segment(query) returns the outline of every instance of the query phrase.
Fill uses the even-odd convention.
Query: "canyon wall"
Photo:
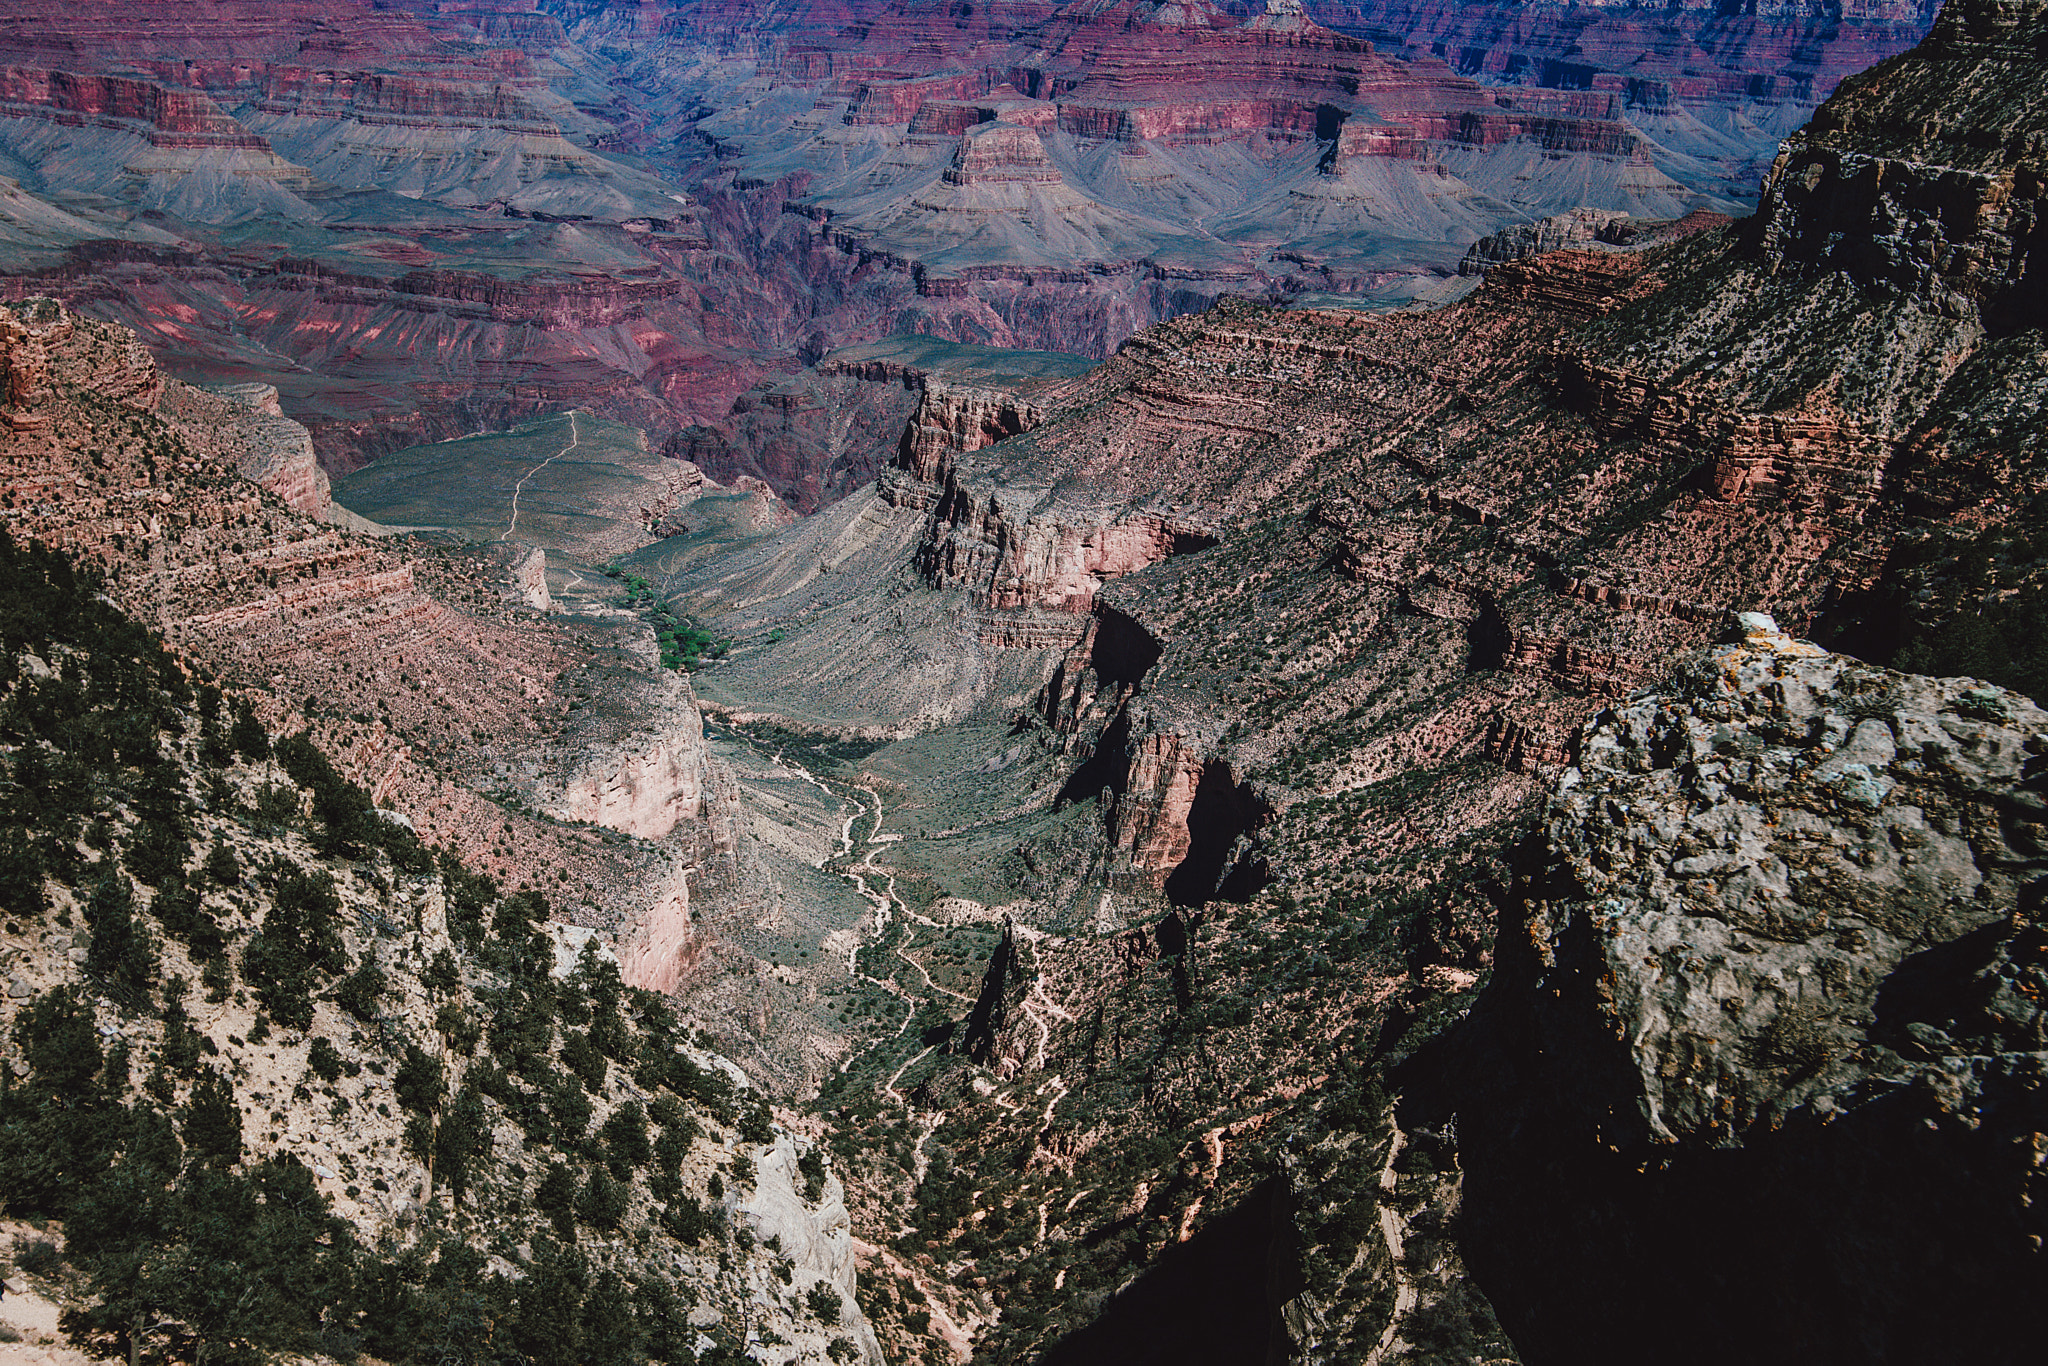
[[[1782,127],[1744,94],[1739,113],[1707,128],[1639,79],[1482,84],[1416,47],[1397,60],[1287,8],[1253,19],[1206,5],[995,6],[957,15],[864,2],[840,6],[581,5],[496,9],[228,5],[143,32],[111,8],[33,10],[0,23],[0,141],[22,169],[13,223],[0,226],[0,267],[12,298],[46,293],[133,328],[186,380],[272,383],[332,474],[394,450],[575,406],[642,427],[724,479],[750,473],[805,510],[846,494],[885,461],[889,442],[797,412],[783,422],[747,394],[782,383],[832,349],[893,334],[1106,356],[1136,330],[1235,294],[1412,291],[1500,226],[1583,206],[1657,219],[1746,199]],[[1827,73],[1900,46],[1910,29],[1861,15],[1807,41]],[[1782,57],[1782,36],[1701,46],[1731,90]],[[92,201],[48,200],[56,185],[91,191]]]
[[[552,623],[517,576],[538,553],[430,549],[365,534],[331,504],[305,428],[280,415],[275,392],[258,384],[211,393],[166,377],[131,333],[38,299],[0,310],[0,346],[5,348],[4,524],[11,536],[61,548],[105,576],[107,591],[249,699],[273,731],[309,730],[343,771],[430,842],[457,849],[482,872],[543,887],[563,916],[613,936],[634,983],[673,990],[707,949],[694,932],[688,877],[729,895],[740,857],[731,780],[707,760],[700,715],[686,680],[657,666],[651,633],[635,618],[617,611]]]

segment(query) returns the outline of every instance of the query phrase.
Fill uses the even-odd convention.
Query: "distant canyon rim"
[[[333,871],[407,1015],[378,1049],[471,1056],[467,1119],[493,1163],[490,1226],[433,1222],[434,1167],[389,1113],[370,1128],[380,1182],[340,1206],[425,1295],[427,1247],[454,1229],[529,1346],[554,1237],[601,1263],[695,1287],[668,1360],[1328,1364],[1767,1360],[2033,1360],[2048,1148],[2048,644],[2048,4],[1682,7],[1465,4],[191,4],[81,5],[0,19],[1,523],[96,574],[75,597],[132,615],[221,696],[248,748],[165,702],[164,754],[222,776],[159,814],[111,741],[122,808],[47,838],[52,906],[86,905],[81,869],[168,865],[147,827],[184,819],[266,867]],[[10,926],[10,1023],[98,983],[89,948],[26,917]],[[595,1103],[627,1146],[677,1081],[706,1107],[664,1173],[586,1142]],[[92,661],[53,645],[8,659],[7,707],[63,737],[57,697]],[[177,867],[196,904],[281,907],[269,889]],[[324,1141],[278,1085],[248,1144]],[[334,992],[305,1007],[369,1066],[371,1025]],[[150,1061],[172,1018],[89,1000]],[[206,1021],[235,1050],[311,1048],[223,1013]],[[585,985],[640,1016],[602,1044]],[[143,892],[134,921],[170,924],[185,902]],[[375,1114],[383,1082],[351,1076],[342,1104]],[[430,1012],[430,977],[469,1004]]]
[[[0,22],[0,278],[16,297],[42,293],[135,329],[172,373],[197,382],[270,382],[334,475],[394,450],[579,407],[634,426],[721,481],[751,475],[806,512],[867,483],[887,460],[917,377],[949,358],[842,357],[845,349],[899,335],[1102,359],[1138,329],[1232,295],[1396,301],[1442,286],[1478,237],[1577,208],[1673,219],[1692,209],[1744,212],[1775,150],[1844,76],[1917,41],[1933,12],[1916,4],[1531,8],[1479,4],[919,3],[774,4],[727,0],[110,4],[91,0],[18,9]]]

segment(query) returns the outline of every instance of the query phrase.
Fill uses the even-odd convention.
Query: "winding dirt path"
[[[518,523],[520,510],[519,505],[520,496],[528,481],[556,460],[566,456],[580,444],[580,431],[577,424],[578,410],[571,410],[569,414],[572,439],[568,445],[535,466],[518,480],[513,490],[511,502],[511,517],[505,532],[497,539],[502,542],[509,540],[515,531]]]
[[[1404,1246],[1399,1220],[1390,1204],[1382,1201],[1378,1211],[1381,1231],[1390,1257],[1396,1292],[1395,1306],[1378,1342],[1366,1358],[1363,1366],[1379,1366],[1395,1340],[1401,1322],[1416,1306],[1419,1294],[1404,1272]],[[1398,1183],[1394,1165],[1404,1145],[1404,1136],[1398,1125],[1394,1125],[1388,1153],[1378,1178],[1382,1191],[1392,1192]]]
[[[882,1091],[907,1109],[912,1109],[907,1100],[896,1088],[896,1083],[907,1070],[933,1051],[933,1046],[929,1046],[902,1064],[881,1087]]]
[[[853,1242],[857,1255],[874,1258],[883,1263],[898,1276],[909,1281],[913,1288],[924,1298],[931,1317],[932,1328],[962,1363],[967,1361],[973,1356],[971,1335],[952,1316],[946,1306],[915,1270],[904,1263],[886,1248],[855,1238]]]

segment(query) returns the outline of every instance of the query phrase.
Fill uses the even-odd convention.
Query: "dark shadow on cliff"
[[[1166,1249],[1145,1273],[1108,1300],[1094,1322],[1062,1339],[1039,1359],[1041,1366],[1274,1366],[1289,1359],[1289,1340],[1279,1310],[1303,1288],[1287,1181],[1275,1176],[1263,1182],[1232,1210],[1214,1219],[1189,1241]]]
[[[2048,1333],[2040,1202],[2028,1210],[2022,1194],[2038,1178],[2032,1135],[2048,1131],[2048,1100],[2024,1064],[1978,1059],[1993,1077],[1979,1114],[1949,1114],[1934,1090],[1869,1084],[1865,1100],[1831,1116],[1799,1111],[1779,1128],[1744,1134],[1741,1148],[1678,1147],[1649,1140],[1626,1046],[1598,1023],[1599,980],[1549,971],[1542,991],[1527,936],[1512,916],[1503,924],[1495,975],[1469,1015],[1397,1069],[1402,1128],[1455,1132],[1465,1188],[1457,1239],[1468,1269],[1528,1366],[1617,1362],[2034,1362]],[[1950,998],[1984,949],[1974,942],[1919,961],[1893,1006]],[[1558,961],[1592,962],[1559,945]]]
[[[1203,769],[1187,817],[1189,852],[1168,877],[1164,887],[1168,900],[1178,907],[1198,907],[1213,899],[1244,903],[1270,879],[1269,868],[1252,835],[1271,811],[1244,784],[1233,781],[1226,765],[1212,762]]]
[[[1077,768],[1062,787],[1055,800],[1056,809],[1078,801],[1094,799],[1105,790],[1120,796],[1126,788],[1130,763],[1128,744],[1130,727],[1127,714],[1120,708],[1096,743],[1092,755]]]

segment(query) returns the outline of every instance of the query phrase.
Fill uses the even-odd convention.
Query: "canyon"
[[[2032,621],[2042,364],[2038,280],[2039,7],[1958,5],[1915,52],[1853,78],[1777,156],[1751,219],[1696,213],[1644,233],[1584,214],[1496,239],[1463,298],[1376,314],[1235,300],[1139,332],[1100,367],[1019,403],[971,386],[927,385],[892,470],[865,492],[734,555],[655,578],[675,604],[771,646],[737,653],[701,684],[713,712],[887,742],[858,763],[897,835],[878,858],[912,920],[881,941],[924,971],[967,929],[1001,921],[979,991],[925,996],[931,1026],[870,1073],[929,1135],[914,1183],[877,1158],[864,1170],[888,1195],[866,1217],[927,1200],[905,1241],[956,1286],[955,1319],[1003,1307],[977,1347],[1005,1359],[1501,1359],[1620,1359],[1686,1281],[1724,1285],[1731,1306],[1676,1356],[1798,1358],[1849,1332],[1876,1357],[1930,1351],[1959,1315],[1973,1354],[2017,1361],[2029,1336],[2027,1187],[2040,1035],[2034,982],[2029,895],[1964,868],[2001,866],[1997,838],[1919,782],[1988,811],[2036,747],[2025,699],[1977,684],[1908,680],[1827,652],[1950,661],[1985,606]],[[1945,1214],[1914,1206],[1976,1271],[1930,1279],[1880,1190],[1906,1179],[1921,1127],[1958,1144]],[[1920,1012],[1996,992],[1998,1021],[1917,1027],[1904,1047],[1890,1001],[1951,960]],[[1906,872],[1826,872],[1872,820],[1917,822]],[[1774,1219],[1776,1191],[1796,1210],[1786,1261],[1745,1280],[1742,1232]],[[847,1087],[825,1088],[839,1118],[885,1152],[890,1128]],[[1608,884],[1644,840],[1688,883]],[[1724,848],[1705,833],[1703,801],[1784,846]],[[1878,1164],[1791,1196],[1840,1141]],[[1832,1238],[1857,1245],[1853,1269],[1794,1291],[1796,1260],[1833,1266]],[[1620,773],[1695,794],[1659,816]],[[940,1205],[953,1169],[977,1174],[965,1216]],[[1732,628],[1751,654],[1701,654]],[[1655,1054],[1608,1060],[1617,1033]],[[1666,727],[1609,750],[1619,726]],[[1946,1090],[1923,1067],[1982,1078]]]
[[[890,424],[814,442],[761,421],[757,389],[847,390],[851,369],[824,356],[908,333],[973,346],[1107,356],[1132,332],[1231,295],[1406,299],[1447,275],[1477,237],[1577,207],[1658,219],[1747,205],[1771,150],[1847,72],[1913,42],[1928,16],[1881,6],[1835,19],[1719,21],[1682,9],[1670,42],[1605,9],[1601,23],[1515,29],[1490,48],[1438,10],[1244,5],[819,5],[537,3],[259,6],[238,2],[131,14],[104,4],[31,7],[0,22],[0,273],[12,298],[46,295],[136,331],[180,379],[272,384],[332,477],[408,447],[579,408],[644,429],[654,450],[677,448],[720,482],[751,474],[803,512],[857,489],[887,461]],[[1533,63],[1571,34],[1581,60]],[[1620,55],[1641,40],[1654,56],[1632,64]]]
[[[274,734],[299,734],[441,859],[541,901],[565,971],[582,944],[688,1030],[690,1068],[745,1073],[780,1128],[722,1119],[691,1188],[756,1238],[704,1282],[765,1359],[1394,1362],[1734,1357],[2022,1360],[2037,1337],[2043,978],[2036,898],[2048,491],[2039,485],[2048,372],[2041,270],[2046,10],[2033,0],[1953,0],[1938,18],[1882,4],[1849,14],[1162,6],[358,8],[191,11],[223,53],[179,68],[178,39],[0,25],[25,194],[100,157],[107,179],[60,203],[1,317],[0,514],[14,543],[58,548]],[[341,870],[352,905],[376,900],[377,855]],[[807,1320],[793,1297],[815,1281],[851,1294]],[[59,49],[120,71],[56,80]],[[446,940],[465,973],[508,952]],[[1736,191],[1770,148],[1753,212]],[[497,1252],[528,1286],[545,1259]]]

